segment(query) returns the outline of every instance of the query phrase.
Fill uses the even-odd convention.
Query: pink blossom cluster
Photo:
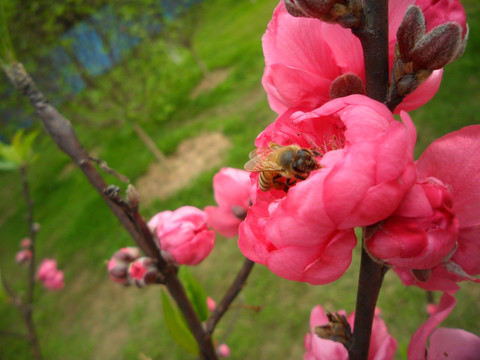
[[[60,290],[64,288],[64,276],[63,272],[57,269],[57,264],[56,260],[46,258],[42,260],[42,261],[38,268],[36,278],[44,284],[44,287],[50,290]]]

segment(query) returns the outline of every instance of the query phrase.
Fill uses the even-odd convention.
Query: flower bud
[[[107,267],[110,277],[113,281],[121,284],[126,286],[130,284],[127,271],[130,263],[134,261],[140,257],[140,250],[135,247],[126,247],[117,251],[112,257],[109,261]]]
[[[230,348],[225,344],[220,344],[217,349],[218,354],[220,357],[225,358],[229,357],[231,352],[230,353]]]
[[[15,257],[16,262],[19,264],[27,264],[30,262],[32,255],[32,254],[31,250],[27,249],[23,249],[18,252],[17,253]]]
[[[351,73],[347,73],[337,77],[332,83],[329,91],[330,99],[335,99],[337,98],[355,94],[365,94],[365,89],[363,81],[358,75]]]
[[[63,272],[57,269],[57,262],[51,259],[45,258],[40,265],[37,272],[37,279],[41,281],[47,289],[52,290],[61,290],[64,286],[64,276]]]
[[[146,257],[142,257],[132,262],[128,267],[128,275],[130,282],[134,284],[140,288],[156,283],[160,276],[160,274],[154,260],[150,258]]]
[[[29,238],[26,238],[22,239],[20,244],[21,248],[26,249],[30,248],[32,245],[32,243],[30,239]]]
[[[185,206],[173,211],[164,211],[154,216],[149,222],[149,227],[155,230],[158,240],[158,244],[167,261],[170,259],[177,264],[195,265],[201,262],[212,251],[215,241],[215,232],[207,228],[207,214],[203,211],[197,208],[190,206]]]
[[[210,312],[213,312],[214,311],[216,307],[216,303],[211,297],[207,297],[206,302],[207,302],[207,306]]]
[[[426,22],[439,22],[435,17],[426,19],[420,7],[416,6],[410,6],[407,11],[397,32],[400,56],[404,63],[413,62],[414,68],[416,70],[428,69],[433,70],[440,69],[459,58],[463,53],[465,49],[467,39],[466,32],[462,29],[466,22],[460,23],[453,21],[447,21],[443,23],[439,23],[427,33],[426,32],[428,27]]]

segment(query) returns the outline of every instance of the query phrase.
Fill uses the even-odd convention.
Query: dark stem
[[[367,360],[368,356],[371,333],[376,304],[385,273],[389,268],[374,262],[362,246],[361,265],[357,293],[357,298],[354,323],[353,332],[353,338],[349,350],[349,360]]]
[[[30,195],[27,173],[27,168],[25,164],[20,167],[20,170],[23,194],[27,207],[27,221],[29,229],[29,235],[31,243],[30,248],[32,254],[29,265],[28,274],[28,285],[26,298],[26,302],[21,304],[19,307],[27,327],[31,346],[36,360],[41,360],[42,358],[40,347],[33,319],[33,306],[35,282],[35,251],[36,225],[34,224],[33,207],[33,201]]]
[[[166,285],[184,315],[192,333],[198,343],[203,359],[212,360],[217,359],[210,335],[204,329],[188,298],[184,289],[176,274],[175,268],[169,265],[162,256],[145,221],[137,211],[132,211],[126,206],[122,206],[117,202],[113,201],[104,191],[107,187],[105,181],[93,165],[88,154],[84,149],[69,121],[65,118],[52,106],[48,102],[41,92],[37,89],[33,81],[26,72],[22,64],[16,63],[4,69],[12,84],[24,95],[28,97],[37,114],[41,119],[45,128],[59,148],[73,159],[83,172],[92,185],[103,198],[111,210],[146,255],[157,260],[157,266],[164,275]]]
[[[366,95],[382,103],[386,102],[389,80],[388,53],[388,0],[364,0],[364,18],[363,27],[351,30],[360,40],[362,45],[364,58],[366,78]]]
[[[388,51],[388,0],[364,0],[364,19],[363,28],[351,30],[361,41],[364,56],[366,80],[366,92],[367,96],[383,103],[387,100],[387,96],[389,80]],[[384,276],[388,268],[373,261],[362,246],[361,264],[359,277],[352,344],[349,347],[349,360],[367,360],[369,349],[371,333],[376,304]]]
[[[216,325],[228,309],[230,305],[234,300],[240,292],[245,284],[248,277],[255,263],[247,258],[246,258],[244,262],[242,267],[228,290],[223,298],[216,307],[206,322],[206,328],[208,333],[212,334],[214,330]]]

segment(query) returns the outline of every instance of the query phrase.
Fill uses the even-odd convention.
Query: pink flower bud
[[[230,353],[230,348],[225,344],[220,344],[217,349],[218,354],[220,357],[225,358],[229,357],[231,352]]]
[[[214,311],[216,307],[216,303],[211,297],[207,297],[206,302],[207,300],[207,306],[210,312],[213,312]]]
[[[207,228],[207,214],[203,211],[197,208],[190,206],[185,206],[173,211],[164,211],[154,216],[149,222],[149,226],[156,229],[156,233],[158,240],[160,249],[166,253],[166,260],[170,258],[177,264],[195,265],[201,262],[212,251],[215,241],[215,232]]]
[[[111,280],[112,280],[123,285],[130,285],[127,273],[130,263],[134,261],[140,257],[140,250],[136,247],[126,247],[117,251],[112,257],[109,261],[107,267]]]
[[[433,178],[429,178],[418,182],[409,192],[402,203],[393,215],[376,227],[376,232],[365,241],[370,253],[394,266],[416,269],[429,269],[438,264],[453,251],[456,245],[458,234],[458,221],[452,209],[452,195],[440,180]]]
[[[20,264],[27,264],[29,263],[32,256],[32,254],[31,250],[26,249],[18,251],[15,257],[16,262]]]
[[[46,258],[42,260],[42,261],[37,271],[37,279],[43,282],[44,286],[48,289],[53,290],[61,290],[64,286],[64,277],[63,272],[57,269],[57,261],[50,259]]]
[[[26,249],[30,248],[32,245],[32,243],[30,239],[29,238],[26,238],[22,239],[20,244],[21,248]]]
[[[129,281],[135,285],[140,288],[149,285],[157,283],[160,275],[158,270],[153,259],[146,257],[142,257],[135,260],[129,264],[128,269],[128,275]]]
[[[208,223],[223,236],[228,237],[234,237],[238,235],[238,227],[245,217],[250,204],[250,193],[252,188],[251,184],[250,175],[247,171],[231,168],[222,168],[214,177],[213,182],[214,194],[218,207],[210,206],[205,207],[205,211],[208,217]]]
[[[310,333],[305,334],[304,345],[306,352],[303,358],[305,360],[329,359],[342,360],[348,360],[348,352],[342,343],[321,338],[315,332],[315,327],[329,324],[329,319],[321,306],[317,305],[311,312],[310,321]],[[394,355],[397,347],[397,342],[389,333],[383,320],[376,313],[374,317],[368,357],[369,360],[381,359],[382,360],[389,360],[394,359]],[[353,329],[353,326],[355,313],[353,313],[346,319]],[[345,311],[340,311],[339,314],[346,316]]]

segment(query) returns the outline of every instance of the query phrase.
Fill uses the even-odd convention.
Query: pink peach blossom
[[[360,80],[365,81],[363,54],[360,42],[349,29],[345,29],[337,24],[329,24],[312,18],[294,17],[287,12],[282,0],[275,10],[262,41],[266,65],[262,83],[267,93],[269,104],[274,111],[281,114],[290,108],[305,111],[310,111],[326,103],[330,98],[330,88],[334,80],[345,74],[355,74]],[[442,70],[436,70],[433,74],[400,104],[395,110],[397,114],[402,110],[408,111],[417,108],[430,100],[438,90],[442,76]],[[414,4],[414,0],[389,1],[389,54],[390,70],[392,69],[396,39],[396,32],[409,5]]]
[[[445,292],[436,310],[432,313],[430,317],[415,333],[412,338],[408,348],[408,360],[435,360],[439,359],[462,360],[477,360],[480,353],[480,337],[461,329],[439,328],[435,329],[450,313],[454,307],[456,302],[455,298]],[[427,345],[427,339],[430,339],[428,347]]]
[[[397,266],[394,269],[405,285],[416,285],[428,290],[438,290],[453,293],[458,290],[457,282],[464,280],[480,281],[472,276],[480,274],[480,217],[480,159],[478,155],[480,149],[480,125],[473,125],[449,134],[435,141],[429,146],[416,163],[418,175],[417,185],[427,182],[441,186],[442,191],[430,193],[431,202],[426,204],[416,186],[412,188],[412,193],[407,196],[393,217],[385,221],[388,230],[379,229],[379,243],[372,247],[371,241],[367,241],[370,251],[375,255]],[[404,252],[406,259],[393,259],[393,256],[403,256],[396,248],[400,243],[402,247],[417,247],[417,254]],[[428,270],[426,279],[420,279],[410,272],[411,268]],[[417,228],[409,233],[401,228],[407,216],[411,229]],[[428,230],[425,238],[417,235],[423,229]],[[440,213],[434,209],[440,209],[444,208]],[[432,216],[425,216],[429,212]],[[436,203],[435,207],[430,206]]]
[[[25,249],[18,251],[15,257],[16,262],[20,264],[25,264],[29,263],[32,257],[32,251],[28,249]]]
[[[329,359],[344,360],[348,360],[348,353],[346,349],[341,343],[323,339],[317,336],[314,331],[315,327],[327,324],[329,321],[322,307],[318,305],[311,311],[310,322],[310,333],[305,334],[304,345],[306,352],[303,357],[304,360],[325,360]],[[384,322],[376,311],[374,318],[368,358],[370,360],[385,360],[394,359],[394,355],[397,347],[397,341],[389,334]],[[346,318],[352,329],[353,327],[355,312]],[[346,316],[345,311],[339,311],[340,314]]]
[[[208,217],[208,223],[223,236],[228,237],[234,237],[238,236],[238,226],[244,218],[249,207],[251,186],[249,173],[243,170],[231,168],[222,168],[214,177],[213,181],[214,195],[218,207],[212,206],[208,206],[204,209]]]
[[[63,272],[57,269],[57,261],[50,259],[46,258],[42,260],[42,261],[37,271],[37,279],[43,282],[45,287],[50,290],[61,290],[64,286],[64,276]]]
[[[464,37],[467,32],[466,16],[465,11],[460,1],[456,0],[416,0],[414,4],[421,8],[424,14],[425,18],[426,31],[428,32],[437,26],[450,22],[454,22],[458,24],[462,27]]]
[[[320,169],[312,172],[307,180],[299,182],[287,192],[272,190],[265,193],[258,189],[246,219],[240,226],[239,246],[244,255],[254,261],[266,265],[276,274],[288,279],[319,284],[331,282],[340,277],[350,264],[352,247],[357,243],[352,227],[374,224],[393,213],[416,179],[413,161],[413,150],[416,134],[410,119],[406,113],[402,113],[403,124],[394,120],[393,116],[384,105],[361,95],[353,95],[331,101],[320,108],[308,113],[290,111],[281,116],[256,139],[256,147],[265,147],[271,142],[282,145],[297,144],[302,147],[315,148],[321,155],[319,161]],[[256,180],[259,174],[254,174],[251,179]]]
[[[373,237],[365,239],[370,253],[394,266],[415,269],[429,269],[438,264],[449,254],[454,250],[459,232],[458,221],[452,209],[452,195],[444,184],[436,178],[419,179],[416,185],[412,188],[394,214],[379,225]]]
[[[164,211],[154,216],[149,223],[149,227],[155,229],[155,233],[158,239],[159,248],[164,252],[165,258],[173,261],[178,264],[195,265],[201,262],[212,251],[215,241],[215,232],[207,228],[207,214],[203,211],[197,208],[190,206],[185,206],[173,211]]]

